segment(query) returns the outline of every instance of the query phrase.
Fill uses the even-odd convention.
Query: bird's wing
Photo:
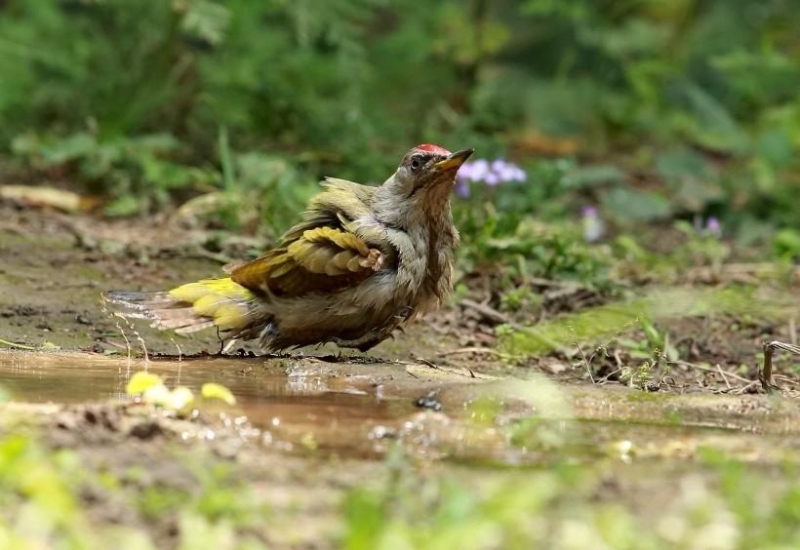
[[[379,249],[371,248],[355,234],[329,227],[320,227],[304,231],[301,236],[286,246],[274,250],[259,258],[237,268],[231,273],[232,280],[242,286],[254,291],[266,292],[279,296],[298,296],[311,292],[330,292],[356,285],[382,268],[383,257]]]
[[[342,228],[351,221],[369,214],[369,203],[376,187],[365,186],[351,181],[328,177],[322,183],[324,191],[313,197],[304,216],[304,220],[287,231],[282,238],[283,243],[299,238],[306,230],[325,226],[337,228]]]
[[[356,285],[380,270],[384,262],[383,254],[379,249],[368,245],[361,237],[348,230],[349,222],[369,211],[366,201],[373,189],[343,180],[327,180],[325,191],[312,200],[304,221],[291,229],[283,236],[280,246],[257,259],[235,268],[230,274],[233,281],[253,291],[267,292],[277,296],[298,296],[311,292],[332,292]]]

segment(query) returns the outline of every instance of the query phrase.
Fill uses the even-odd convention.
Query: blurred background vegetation
[[[641,252],[628,240],[611,240],[641,227],[701,232],[711,217],[715,233],[756,253],[800,256],[800,74],[800,13],[794,0],[473,0],[430,2],[407,0],[225,0],[4,0],[0,5],[0,172],[3,182],[47,183],[102,197],[102,213],[111,216],[145,215],[189,204],[205,225],[273,237],[287,227],[324,174],[377,183],[389,175],[404,152],[418,142],[438,142],[450,149],[475,146],[478,158],[511,160],[527,172],[527,180],[477,188],[455,204],[471,262],[490,262],[511,249],[533,263],[533,273],[556,274],[597,277],[589,261],[593,251],[575,248],[570,259],[543,257],[561,245],[588,204],[604,223],[606,238],[626,254]],[[562,224],[557,231],[538,223]]]

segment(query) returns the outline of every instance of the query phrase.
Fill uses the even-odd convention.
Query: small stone
[[[420,408],[425,408],[430,409],[436,411],[441,411],[443,407],[442,403],[438,399],[439,389],[434,389],[436,390],[432,390],[425,395],[419,398],[415,401],[415,405]]]
[[[143,440],[149,440],[163,433],[163,430],[157,422],[153,421],[143,421],[132,426],[129,432],[129,435]]]
[[[82,313],[78,313],[75,318],[76,322],[83,325],[91,325],[93,324],[91,320],[86,315]]]

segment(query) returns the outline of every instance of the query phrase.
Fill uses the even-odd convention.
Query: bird
[[[167,291],[149,292],[112,291],[105,294],[105,300],[120,307],[120,316],[149,319],[152,326],[185,334],[216,326],[222,342],[257,340],[258,347],[267,352],[280,352],[301,347],[328,343],[365,352],[402,329],[418,315],[437,309],[452,291],[454,253],[460,236],[454,225],[450,202],[458,170],[474,151],[470,148],[453,152],[434,144],[420,144],[405,153],[395,172],[382,185],[372,186],[327,176],[321,183],[323,190],[311,199],[301,220],[280,237],[276,245],[256,259],[223,268],[224,275],[188,283]]]

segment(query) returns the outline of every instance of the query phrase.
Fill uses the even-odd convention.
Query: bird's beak
[[[473,153],[475,149],[466,149],[452,153],[444,159],[436,163],[435,166],[438,170],[442,171],[454,169],[458,169]]]

